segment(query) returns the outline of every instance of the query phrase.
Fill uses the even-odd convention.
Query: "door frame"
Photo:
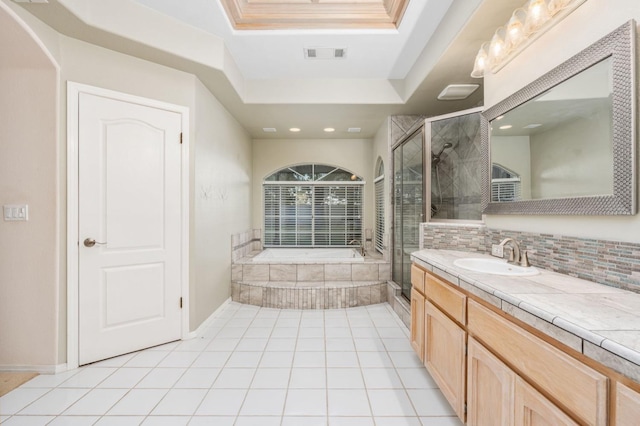
[[[181,114],[182,135],[181,168],[181,237],[180,282],[182,302],[181,331],[181,339],[189,338],[189,180],[190,175],[189,146],[189,107],[182,106],[74,82],[68,81],[67,86],[67,248],[67,361],[67,370],[79,367],[79,237],[78,233],[79,215],[79,192],[78,188],[79,178],[78,172],[79,162],[78,152],[79,140],[78,130],[79,124],[79,95],[83,93],[165,110]]]

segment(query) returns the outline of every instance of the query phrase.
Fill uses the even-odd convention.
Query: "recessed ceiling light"
[[[361,128],[351,127],[352,128],[348,128],[348,132],[351,133],[357,133],[361,132]]]
[[[499,127],[500,130],[505,130],[510,129],[514,126],[510,125],[504,125]]]
[[[291,132],[299,132],[302,130],[299,128],[293,127],[288,130]]]
[[[542,124],[534,123],[536,124],[530,124],[524,127],[526,129],[531,129],[536,128],[542,126]]]
[[[262,129],[264,131],[262,132],[268,133],[272,133],[277,132],[276,128],[268,128],[266,127]]]
[[[494,120],[500,120],[504,118],[504,115],[501,115],[495,118],[497,119]]]
[[[330,133],[335,131],[335,128],[329,127],[323,129],[324,131],[325,132]]]
[[[479,88],[479,84],[451,84],[446,87],[443,90],[437,97],[438,100],[460,100],[465,99],[468,97]]]

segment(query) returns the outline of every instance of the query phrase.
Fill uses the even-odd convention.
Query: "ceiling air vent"
[[[465,99],[478,89],[479,85],[477,84],[449,84],[438,96],[438,100],[460,100]]]
[[[306,59],[342,59],[346,57],[347,49],[345,48],[318,47],[317,47],[311,48],[304,48],[304,54]]]

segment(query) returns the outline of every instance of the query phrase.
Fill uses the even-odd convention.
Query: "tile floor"
[[[460,424],[435,384],[411,349],[408,339],[408,331],[387,303],[364,307],[321,311],[280,310],[232,303],[219,311],[200,337],[191,340],[172,343],[115,358],[56,375],[41,375],[0,398],[0,422],[3,426],[22,425],[187,425],[244,426],[278,425],[287,426],[326,425],[412,425],[447,426]]]

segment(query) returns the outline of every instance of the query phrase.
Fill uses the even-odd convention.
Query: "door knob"
[[[95,239],[90,238],[86,238],[83,243],[85,247],[92,247],[96,245],[96,244],[100,245],[104,245],[107,243],[105,242],[96,242]]]

